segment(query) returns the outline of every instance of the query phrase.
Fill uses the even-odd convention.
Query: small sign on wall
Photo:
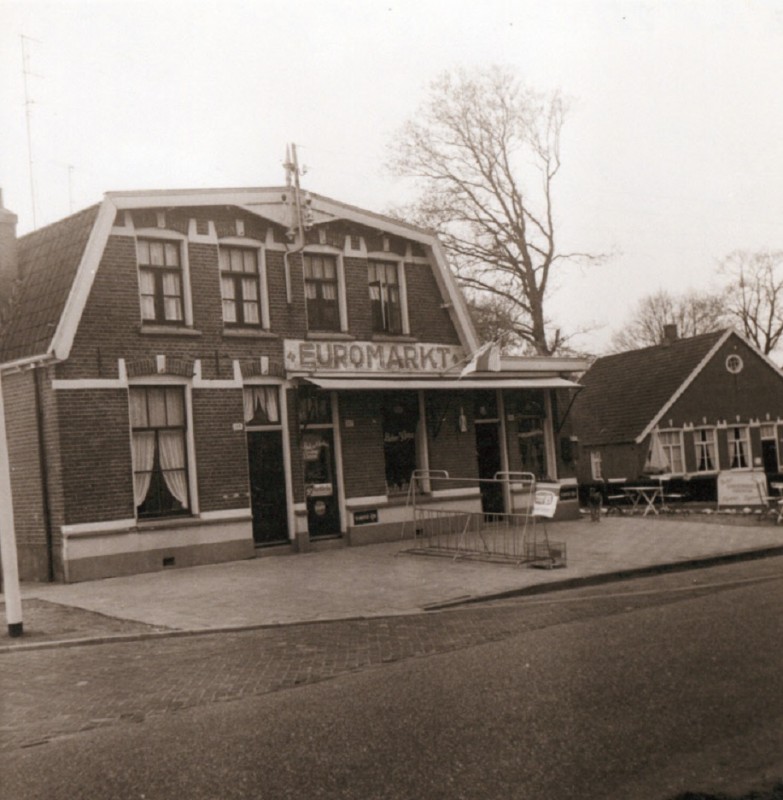
[[[242,432],[244,429],[244,424],[240,422],[236,422],[232,424],[232,430],[235,432]]]
[[[369,509],[371,510],[358,511],[353,513],[354,525],[360,525],[374,523],[378,523],[378,513],[377,509]]]

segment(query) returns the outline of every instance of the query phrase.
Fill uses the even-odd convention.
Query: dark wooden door
[[[482,481],[480,487],[482,506],[482,511],[486,514],[492,514],[503,513],[504,507],[502,483],[492,481],[501,468],[499,425],[495,422],[484,422],[475,424],[476,436],[476,447],[479,477]]]
[[[282,443],[282,433],[278,431],[248,432],[248,448],[251,503],[253,522],[253,536],[256,544],[261,545],[288,541],[287,504]]]

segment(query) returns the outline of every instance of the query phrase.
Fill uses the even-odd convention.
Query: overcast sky
[[[563,330],[592,327],[576,344],[599,353],[642,296],[663,288],[678,292],[716,286],[716,262],[733,249],[783,248],[783,0],[638,1],[634,0],[386,0],[211,0],[0,2],[0,179],[5,205],[18,213],[20,234],[33,228],[21,35],[27,36],[27,75],[37,226],[94,203],[110,190],[280,185],[284,180],[282,165],[286,143],[295,142],[308,171],[303,184],[310,190],[379,212],[410,197],[407,185],[383,173],[385,150],[393,133],[425,97],[427,82],[446,69],[495,63],[510,65],[535,89],[561,89],[574,103],[564,131],[563,166],[555,207],[564,248],[613,253],[605,265],[564,271],[549,313]]]

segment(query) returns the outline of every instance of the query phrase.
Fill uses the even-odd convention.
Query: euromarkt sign
[[[343,373],[376,373],[439,374],[460,364],[464,359],[464,350],[458,346],[422,343],[386,343],[362,341],[341,342],[310,340],[284,340],[286,371],[325,371]]]

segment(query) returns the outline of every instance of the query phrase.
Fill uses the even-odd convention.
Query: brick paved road
[[[674,602],[719,589],[684,586],[684,590],[629,594],[626,588],[613,587],[612,595],[591,600],[577,599],[588,590],[556,598],[472,607],[447,612],[411,616],[297,625],[252,631],[4,653],[0,655],[0,695],[3,699],[0,739],[0,750],[39,745],[53,738],[100,726],[143,722],[150,715],[173,713],[182,708],[245,698],[330,678],[346,672],[377,667],[387,663],[497,641],[543,627]]]

